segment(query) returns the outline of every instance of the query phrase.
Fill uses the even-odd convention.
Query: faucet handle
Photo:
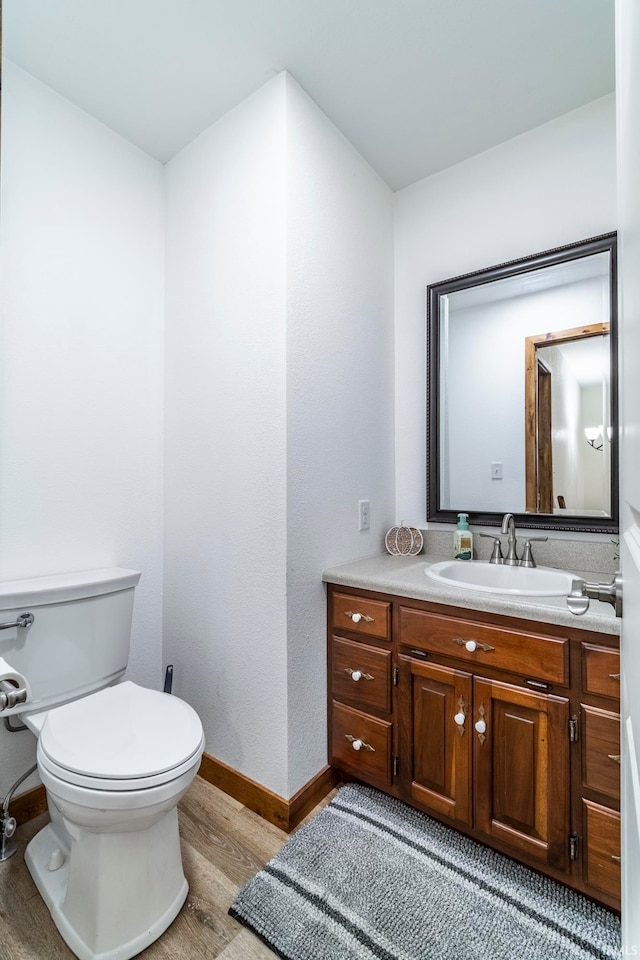
[[[500,539],[494,535],[484,533],[480,533],[480,536],[486,538],[493,540],[493,550],[489,562],[495,564],[503,564],[504,560],[502,552]]]
[[[531,542],[543,542],[548,540],[547,536],[542,537],[529,537],[524,543],[522,557],[520,561],[520,565],[528,568],[532,568],[536,566],[536,563],[533,557],[531,546]]]

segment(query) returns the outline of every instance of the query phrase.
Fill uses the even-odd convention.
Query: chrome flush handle
[[[23,628],[30,626],[34,623],[34,615],[28,611],[19,615],[15,621],[6,623],[0,623],[0,630],[10,629],[14,627]]]

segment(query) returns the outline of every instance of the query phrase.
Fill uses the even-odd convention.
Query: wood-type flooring
[[[187,900],[179,915],[162,937],[137,956],[146,960],[272,960],[276,956],[252,934],[229,916],[227,912],[239,888],[282,848],[289,835],[197,776],[178,807],[184,868],[190,888]],[[73,960],[74,955],[63,941],[35,887],[22,857],[27,841],[47,822],[47,814],[20,827],[16,835],[20,850],[9,860],[0,864],[0,960]],[[312,817],[336,794],[334,789],[308,816]]]

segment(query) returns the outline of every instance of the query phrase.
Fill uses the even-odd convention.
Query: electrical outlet
[[[370,500],[358,500],[358,514],[359,520],[358,527],[359,531],[366,531],[370,529]]]

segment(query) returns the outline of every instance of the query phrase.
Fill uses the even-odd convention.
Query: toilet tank
[[[15,622],[22,613],[33,614],[33,623],[25,627],[13,626],[0,630],[0,657],[27,680],[30,690],[28,702],[3,710],[0,717],[50,708],[115,683],[124,673],[128,663],[134,592],[141,573],[116,567],[0,583],[0,625]]]

